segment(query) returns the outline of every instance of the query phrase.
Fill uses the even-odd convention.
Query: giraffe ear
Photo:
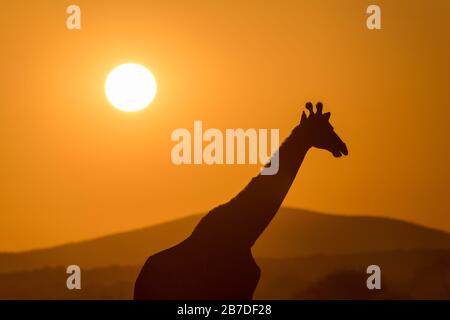
[[[328,121],[330,119],[331,113],[329,112],[325,113],[324,112],[323,117]]]
[[[305,112],[304,111],[302,112],[301,121],[307,120],[306,119],[307,117]]]

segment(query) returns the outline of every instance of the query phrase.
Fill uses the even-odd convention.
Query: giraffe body
[[[231,299],[246,300],[252,299],[253,294],[260,277],[260,270],[253,257],[249,248],[245,249],[236,248],[228,249],[210,246],[205,243],[200,243],[191,237],[179,244],[150,257],[145,264],[138,279],[135,289],[135,299],[168,300],[177,300],[181,299],[194,300],[212,299],[217,300],[227,300]]]

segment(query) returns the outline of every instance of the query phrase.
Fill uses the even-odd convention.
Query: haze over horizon
[[[450,1],[376,1],[382,11],[382,30],[370,31],[365,27],[367,1],[246,1],[213,2],[204,0],[167,2],[138,0],[76,1],[82,11],[82,30],[68,31],[65,26],[67,0],[7,0],[2,3],[0,13],[1,69],[0,147],[0,251],[19,251],[52,246],[140,228],[200,212],[204,213],[234,197],[259,171],[258,166],[176,166],[170,161],[172,131],[178,128],[192,129],[194,120],[202,120],[207,128],[280,128],[280,138],[284,139],[298,122],[306,101],[322,101],[326,110],[332,113],[331,122],[348,145],[349,157],[336,160],[324,151],[313,150],[309,153],[283,205],[334,214],[386,216],[450,232],[450,203],[448,199],[450,176],[450,144],[448,138],[448,121],[450,114],[450,29],[447,23]],[[152,71],[158,84],[158,95],[147,109],[131,114],[120,112],[109,105],[103,91],[106,76],[115,66],[132,61],[144,65]]]
[[[77,245],[90,242],[119,236],[128,235],[132,233],[141,231],[153,228],[166,227],[172,224],[180,224],[184,230],[179,236],[181,241],[184,237],[189,235],[196,223],[192,224],[192,220],[196,221],[207,214],[205,213],[197,213],[163,221],[151,225],[143,226],[137,228],[110,233],[97,235],[91,238],[79,239],[67,242],[55,243],[48,246],[14,251],[0,251],[0,254],[5,253],[22,253],[45,250],[51,250],[63,247],[69,245]],[[311,214],[317,218],[327,218],[336,219],[345,218],[349,219],[356,218],[356,219],[360,218],[365,219],[365,218],[382,219],[387,222],[394,223],[406,224],[413,227],[417,226],[421,229],[428,230],[432,232],[442,232],[450,236],[450,232],[442,229],[417,224],[413,222],[385,216],[367,215],[350,215],[320,212],[312,210],[308,210],[300,208],[286,207],[281,207],[280,211],[285,213],[288,212],[293,212],[294,215],[301,214],[296,218],[304,218],[304,213]],[[189,222],[185,226],[182,222],[185,220]],[[279,214],[275,218],[279,224],[278,220]],[[264,234],[272,232],[270,231],[265,231]],[[261,245],[257,245],[257,247],[261,247]]]

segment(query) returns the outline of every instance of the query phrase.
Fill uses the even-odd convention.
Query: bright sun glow
[[[118,66],[111,71],[108,76],[105,83],[105,93],[108,100],[114,107],[122,111],[129,112],[133,112],[141,110],[147,107],[153,100],[156,94],[157,88],[156,81],[152,73],[144,66],[137,64],[130,63]]]

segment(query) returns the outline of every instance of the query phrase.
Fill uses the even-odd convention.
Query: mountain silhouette
[[[252,253],[257,257],[262,257],[282,259],[314,255],[348,255],[367,252],[405,250],[450,249],[450,233],[395,219],[374,217],[331,215],[290,208],[281,208],[269,228],[256,243]],[[0,253],[0,273],[15,272],[52,267],[66,266],[72,264],[77,264],[83,269],[100,268],[114,265],[121,266],[125,260],[128,266],[142,265],[149,255],[176,244],[187,237],[203,215],[199,214],[141,229],[107,236],[91,240],[68,244],[51,248],[14,253]]]

